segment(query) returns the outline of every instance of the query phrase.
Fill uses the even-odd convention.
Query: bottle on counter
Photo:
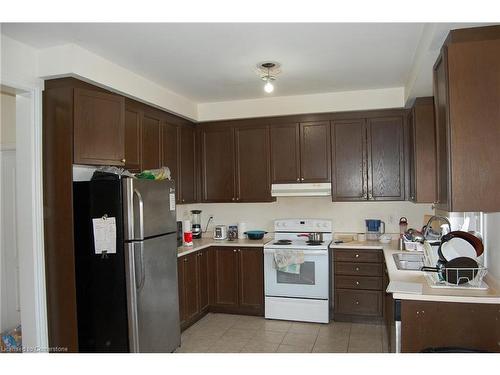
[[[247,226],[245,222],[241,222],[237,224],[238,239],[245,239],[246,237],[245,233],[247,230]]]
[[[183,234],[184,246],[193,246],[193,236],[192,231],[191,224],[190,220],[185,220],[184,223],[184,230]]]

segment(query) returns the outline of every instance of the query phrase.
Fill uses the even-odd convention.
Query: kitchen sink
[[[420,270],[424,263],[423,254],[396,253],[392,255],[398,270],[405,270],[416,271]]]

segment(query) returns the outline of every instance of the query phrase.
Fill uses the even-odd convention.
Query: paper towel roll
[[[241,239],[245,239],[246,237],[247,236],[243,233],[247,231],[247,228],[246,223],[242,222],[237,224],[238,228],[238,238]]]

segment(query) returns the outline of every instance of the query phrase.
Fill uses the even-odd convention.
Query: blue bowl
[[[250,240],[258,240],[263,239],[264,235],[268,233],[269,232],[257,230],[252,230],[254,231],[248,231],[244,232]]]

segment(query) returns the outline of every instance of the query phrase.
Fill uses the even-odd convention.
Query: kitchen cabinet
[[[433,97],[424,97],[422,98],[417,98],[408,115],[409,141],[409,200],[416,203],[433,203],[435,200],[436,188],[436,148],[435,135],[434,104]]]
[[[179,154],[180,156],[178,176],[179,182],[179,203],[193,203],[197,201],[196,188],[196,153],[195,144],[196,140],[194,127],[190,126],[181,126],[179,129]]]
[[[361,321],[380,320],[384,315],[385,284],[383,275],[384,263],[383,253],[379,250],[333,249],[333,263],[334,275],[333,279],[334,301],[333,307],[334,311],[334,320],[341,321]]]
[[[81,88],[74,88],[74,125],[73,123],[74,134],[73,140],[74,144],[74,153],[73,160],[75,164],[102,165],[108,165],[125,166],[124,128],[125,106],[124,98],[118,95]]]
[[[263,249],[250,247],[249,248],[241,247],[236,248],[228,247],[213,247],[212,250],[214,298],[211,304],[211,310],[220,312],[250,314],[251,315],[262,315],[264,311],[263,260]]]
[[[182,269],[181,273],[183,278],[182,282],[183,306],[182,310],[183,314],[180,321],[188,321],[194,318],[199,313],[198,284],[197,261],[197,253],[192,253],[182,257],[181,265]]]
[[[202,202],[221,202],[236,201],[235,190],[235,174],[234,133],[232,127],[211,125],[202,129],[201,134],[202,170]]]
[[[161,160],[160,153],[160,140],[161,118],[161,114],[150,111],[144,111],[142,122],[142,135],[141,139],[142,147],[142,170],[159,168]]]
[[[240,202],[259,202],[272,201],[271,192],[270,155],[270,142],[269,127],[265,125],[261,126],[245,127],[235,127],[236,178],[236,200]]]
[[[299,182],[310,183],[330,182],[330,125],[329,121],[320,121],[316,122],[310,122],[286,124],[271,124],[271,149],[272,183],[295,183]]]
[[[486,27],[452,30],[446,39],[434,66],[433,88],[436,123],[437,178],[436,207],[441,210],[461,212],[480,211],[488,212],[500,211],[500,166],[498,160],[498,146],[500,139],[498,104],[500,100],[500,77],[498,73],[500,69],[500,25]]]
[[[186,320],[185,305],[185,296],[184,273],[184,259],[185,258],[181,257],[177,259],[177,265],[178,287],[178,291],[179,313],[179,318],[181,327],[185,324]]]
[[[366,148],[366,127],[364,119],[353,119],[349,120],[343,120],[333,121],[332,128],[332,201],[350,201],[367,200],[368,196],[367,189],[367,178],[366,165],[367,155]]]
[[[330,162],[331,158],[330,135],[330,121],[324,121],[322,122],[316,122],[300,123],[300,176],[301,182],[319,183],[331,181],[330,175],[331,171]]]
[[[138,108],[126,102],[125,113],[125,135],[124,133],[125,141],[125,168],[134,171],[140,171],[141,167],[141,140],[142,132],[141,128],[142,118],[142,111]]]
[[[332,201],[399,200],[404,200],[405,193],[404,142],[404,119],[402,115],[394,116],[376,116],[363,119],[340,119],[332,122]]]
[[[198,304],[199,312],[204,312],[208,310],[209,304],[209,262],[208,249],[204,249],[199,251],[196,253],[197,261],[198,288]]]
[[[176,192],[177,202],[181,201],[180,200],[180,191],[179,170],[178,165],[179,161],[179,157],[178,153],[179,149],[178,145],[179,139],[178,134],[179,130],[177,126],[169,123],[168,122],[164,122],[161,127],[161,165],[169,168],[172,178],[176,184]]]

